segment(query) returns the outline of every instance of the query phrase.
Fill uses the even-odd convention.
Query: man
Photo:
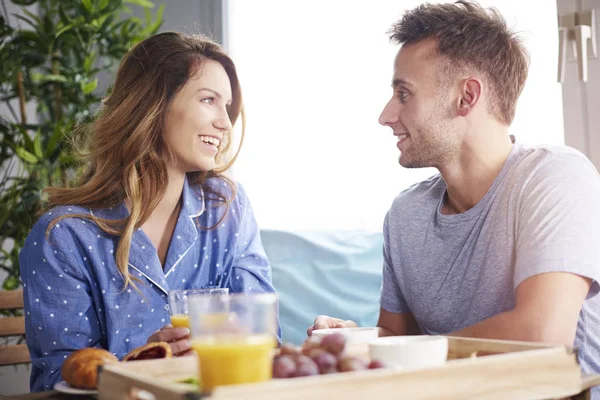
[[[395,199],[384,221],[384,263],[379,322],[380,335],[445,334],[472,337],[534,341],[577,346],[584,371],[600,371],[600,232],[600,179],[593,165],[580,153],[567,147],[526,147],[507,133],[528,71],[528,55],[517,37],[507,29],[505,22],[496,10],[487,10],[472,2],[460,1],[454,4],[422,5],[408,12],[391,29],[391,39],[402,46],[396,57],[392,83],[393,95],[381,114],[379,123],[390,127],[397,138],[401,165],[408,168],[435,167],[440,173],[409,188]],[[332,327],[357,326],[354,322],[319,315],[309,330]]]

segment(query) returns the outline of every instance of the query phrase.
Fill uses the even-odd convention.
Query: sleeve
[[[48,240],[45,234],[50,218],[44,217],[30,232],[20,253],[20,268],[24,291],[24,304],[26,328],[26,339],[32,362],[32,369],[30,381],[31,391],[52,390],[55,383],[61,380],[61,370],[64,360],[75,350],[85,347],[100,347],[101,329],[92,300],[90,280],[78,259],[79,252],[74,239],[74,234],[62,220],[54,226]]]
[[[390,249],[391,247],[389,231],[389,226],[390,212],[388,212],[385,218],[383,230],[384,234],[383,253],[383,270],[382,285],[380,299],[380,304],[382,308],[389,312],[396,313],[404,313],[411,312],[405,300],[401,290],[395,270],[399,266],[394,266],[391,258]]]
[[[233,263],[228,286],[231,292],[266,293],[274,293],[275,289],[272,283],[272,278],[271,267],[262,244],[259,228],[255,219],[251,205],[245,192],[242,186],[238,184],[236,196],[238,200],[233,204],[232,212],[236,214],[239,219],[238,231],[234,233],[235,253],[232,255]],[[281,329],[278,320],[278,338],[281,338]]]
[[[588,298],[597,294],[599,290],[600,272],[600,247],[598,243],[600,236],[600,179],[594,166],[582,155],[558,153],[554,155],[534,172],[524,187],[517,215],[516,249],[514,283],[515,288],[526,279],[537,274],[552,272],[568,272],[592,279],[593,283]]]

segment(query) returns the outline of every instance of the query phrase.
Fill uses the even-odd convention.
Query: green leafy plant
[[[58,185],[69,186],[77,179],[81,167],[76,161],[70,143],[71,135],[78,124],[90,121],[102,98],[97,89],[99,74],[111,74],[130,47],[158,31],[162,23],[163,5],[156,7],[150,0],[10,0],[21,9],[18,13],[7,15],[6,0],[1,0],[3,13],[0,17],[0,101],[8,111],[0,115],[0,267],[8,274],[1,287],[6,290],[16,289],[20,286],[18,255],[24,241],[44,204],[42,188]],[[134,9],[143,10],[145,18],[135,16]]]

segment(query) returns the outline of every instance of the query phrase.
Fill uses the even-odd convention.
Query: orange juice
[[[215,386],[234,384],[266,381],[272,378],[272,351],[276,346],[276,339],[271,335],[256,335],[250,336],[222,335],[217,337],[205,338],[200,337],[192,340],[192,347],[196,352],[199,358],[200,379],[203,390],[212,390]]]
[[[184,314],[178,314],[176,315],[172,315],[171,318],[171,324],[175,327],[184,327],[189,329],[190,328],[189,319],[188,315]]]

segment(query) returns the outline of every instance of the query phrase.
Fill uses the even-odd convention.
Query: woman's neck
[[[165,193],[152,213],[152,215],[156,215],[162,218],[170,216],[180,209],[180,202],[186,177],[187,175],[170,171],[168,173],[168,184]]]

